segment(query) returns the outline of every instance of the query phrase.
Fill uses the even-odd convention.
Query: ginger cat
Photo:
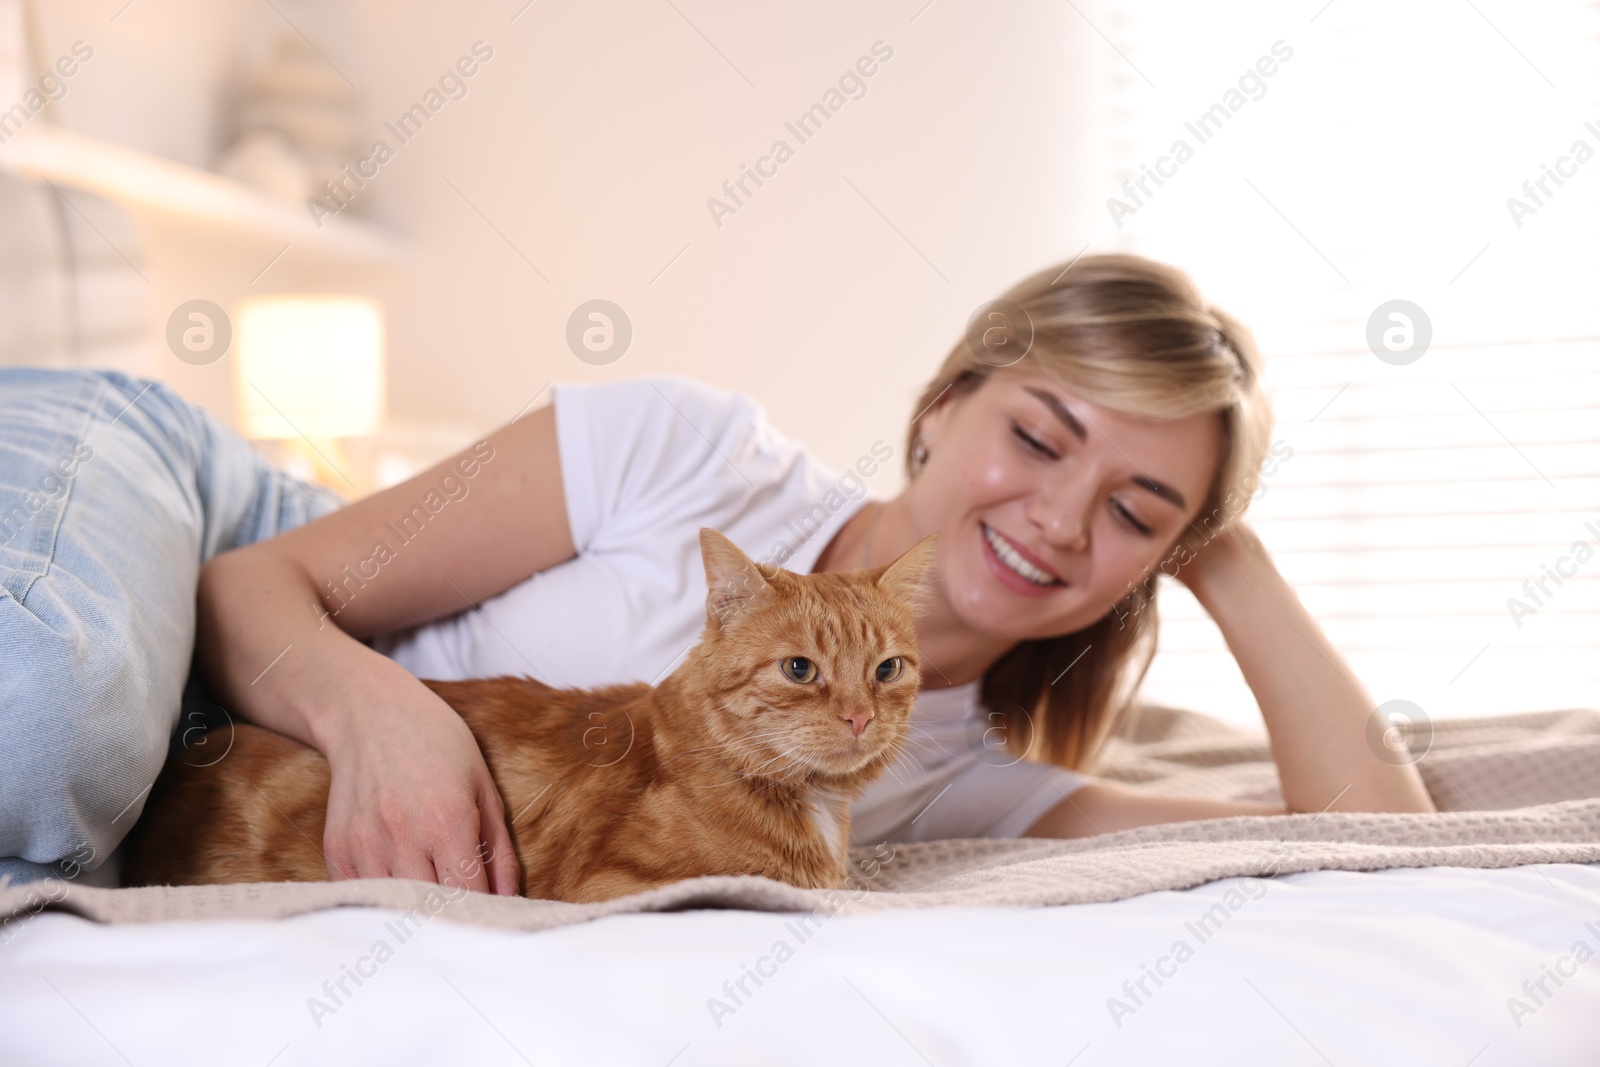
[[[504,803],[528,898],[595,902],[706,874],[759,874],[811,889],[846,885],[851,802],[901,754],[920,685],[915,602],[929,576],[937,534],[930,535],[890,565],[802,576],[754,562],[719,532],[703,527],[700,540],[708,587],[706,623],[700,641],[681,665],[655,688],[643,683],[559,690],[520,676],[425,684],[459,713],[476,738]],[[321,847],[331,778],[322,754],[290,738],[250,724],[236,724],[228,755],[207,767],[169,758],[134,831],[123,878],[125,885],[329,880]]]

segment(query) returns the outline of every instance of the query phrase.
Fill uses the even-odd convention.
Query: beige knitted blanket
[[[1600,863],[1600,711],[1577,710],[1438,722],[1419,768],[1441,812],[1427,815],[1344,814],[1244,817],[1155,826],[1079,840],[967,839],[855,848],[850,889],[803,890],[759,876],[696,878],[604,903],[583,904],[496,897],[398,879],[110,890],[55,880],[0,888],[0,943],[16,930],[11,920],[50,907],[105,922],[284,917],[342,905],[383,906],[483,925],[537,930],[619,913],[710,908],[848,913],[935,906],[1035,906],[1112,901],[1153,891],[1183,889],[1221,878],[1331,869],[1358,871],[1417,866],[1506,867],[1528,863]],[[1165,793],[1278,799],[1277,777],[1264,739],[1195,713],[1150,706],[1129,722],[1108,747],[1095,773]]]

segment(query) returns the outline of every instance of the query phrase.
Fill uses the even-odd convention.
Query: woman
[[[1432,811],[1416,769],[1379,758],[1366,741],[1374,703],[1277,572],[1257,538],[1235,518],[1253,491],[1271,429],[1258,356],[1245,329],[1203,303],[1181,272],[1132,256],[1112,254],[1040,272],[1003,296],[1031,322],[1032,346],[1020,360],[962,340],[924,391],[907,434],[907,487],[892,501],[843,501],[829,471],[772,429],[749,399],[673,377],[557,388],[553,402],[497,430],[471,452],[292,530],[214,557],[200,570],[197,657],[215,696],[232,713],[317,747],[333,768],[324,849],[333,875],[442,879],[447,871],[475,871],[470,888],[514,894],[518,873],[501,802],[466,725],[417,678],[525,672],[557,685],[660,678],[699,631],[704,602],[692,530],[712,524],[753,554],[802,573],[883,564],[938,530],[937,581],[918,634],[927,669],[911,752],[852,807],[853,841],[960,836],[1080,836],[1158,822],[1296,810]],[[1263,710],[1286,805],[1152,795],[1082,775],[1141,680],[1154,646],[1158,571],[1184,582],[1217,622]]]

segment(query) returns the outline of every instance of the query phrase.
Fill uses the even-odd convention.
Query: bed
[[[1280,876],[1255,897],[1242,878],[1104,903],[1028,908],[934,908],[832,916],[803,942],[790,930],[799,914],[711,909],[622,914],[537,932],[480,927],[434,919],[397,941],[399,909],[343,906],[280,920],[220,920],[101,925],[61,911],[36,915],[0,953],[0,1019],[6,1062],[20,1064],[251,1064],[385,1063],[694,1065],[699,1064],[1169,1064],[1594,1064],[1600,1035],[1600,963],[1585,964],[1532,1013],[1513,1018],[1506,1003],[1583,941],[1600,946],[1600,865],[1551,864],[1487,870],[1442,867],[1369,872],[1322,871]],[[1250,901],[1220,928],[1137,1006],[1127,990],[1232,889]],[[384,938],[395,953],[336,1005],[324,989]],[[772,973],[737,1004],[726,989],[756,965]],[[760,961],[783,938],[796,949],[783,963]]]
[[[410,880],[132,889],[53,883],[0,887],[0,1030],[7,1064],[308,1064],[341,1062],[517,1064],[1106,1064],[1595,1064],[1600,1058],[1600,712],[1582,710],[1438,723],[1421,769],[1442,810],[1435,816],[1329,813],[1154,826],[1078,841],[961,839],[855,848],[850,888],[806,891],[758,877],[693,879],[605,903],[584,905],[458,894]],[[1149,708],[1110,746],[1100,773],[1162,790],[1269,797],[1276,789],[1263,741],[1192,713]]]

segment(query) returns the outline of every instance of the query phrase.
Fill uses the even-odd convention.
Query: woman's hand
[[[340,729],[330,732],[325,752],[332,772],[323,847],[331,878],[404,877],[505,895],[519,895],[520,870],[500,797],[474,736],[454,709],[408,674],[391,685],[392,692],[367,695],[358,711],[345,717]]]
[[[1248,557],[1267,560],[1269,555],[1263,543],[1253,529],[1240,519],[1234,522],[1193,552],[1180,552],[1177,559],[1178,568],[1173,575],[1198,595],[1204,584],[1232,568],[1236,570],[1242,560]]]
[[[320,752],[330,764],[331,780],[322,846],[330,878],[401,876],[510,895],[518,894],[520,872],[500,798],[474,736],[458,713],[402,666],[364,645],[331,622],[305,572],[266,542],[223,553],[201,567],[196,651],[217,700],[246,720],[291,737]]]
[[[204,563],[199,580],[196,650],[210,692],[233,714],[316,748],[333,770],[325,839],[330,874],[336,877],[394,875],[456,882],[516,894],[520,872],[499,796],[474,739],[459,715],[402,666],[361,643],[361,639],[445,618],[574,557],[553,405],[547,404],[498,429],[483,441],[402,482],[270,538],[221,553]],[[362,570],[376,546],[394,543],[394,516],[410,514],[432,495],[449,496],[450,505],[427,521],[427,536],[408,541],[382,563],[381,578]]]

